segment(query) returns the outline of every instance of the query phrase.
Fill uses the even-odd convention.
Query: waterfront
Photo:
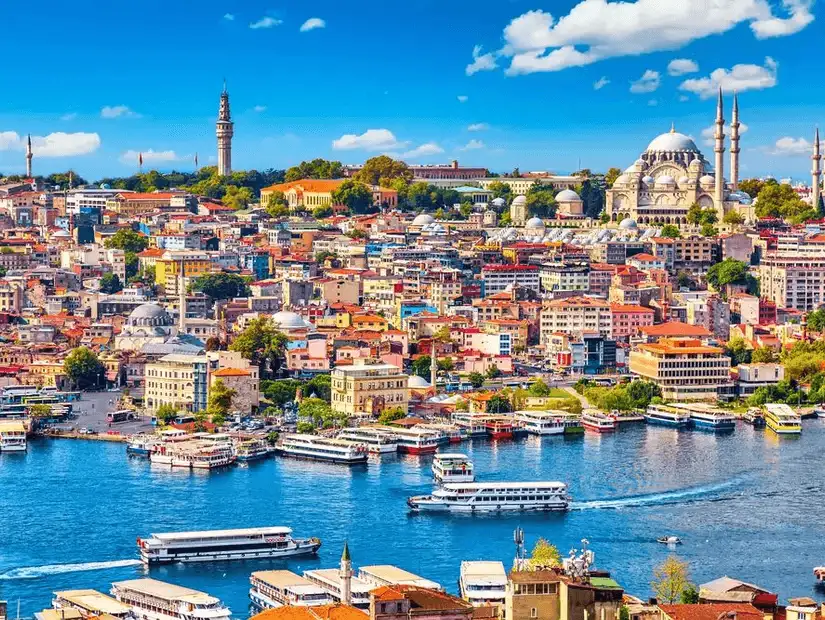
[[[575,504],[568,514],[484,516],[408,515],[405,498],[431,489],[430,457],[394,457],[357,468],[280,459],[208,473],[175,471],[125,456],[125,445],[102,442],[34,440],[27,454],[0,454],[0,598],[8,599],[12,617],[19,598],[23,617],[50,605],[53,590],[90,587],[107,592],[112,581],[134,577],[144,570],[136,564],[135,538],[151,532],[272,525],[289,525],[297,536],[319,536],[324,542],[318,557],[286,561],[176,565],[151,570],[151,576],[207,591],[221,598],[239,618],[247,616],[248,573],[262,568],[287,567],[294,571],[336,566],[344,539],[348,539],[355,566],[390,562],[436,581],[454,592],[461,560],[496,559],[509,566],[513,555],[512,529],[523,526],[529,547],[541,535],[556,543],[563,555],[583,537],[589,538],[600,567],[608,568],[629,593],[648,595],[652,568],[670,552],[654,540],[664,534],[678,535],[685,542],[677,552],[690,562],[694,580],[700,583],[725,574],[771,588],[783,598],[814,594],[811,569],[825,560],[821,529],[825,513],[822,481],[813,475],[825,450],[825,423],[810,419],[799,438],[782,439],[739,423],[734,434],[722,435],[631,425],[612,435],[587,434],[582,438],[547,437],[497,443],[480,441],[459,446],[474,460],[480,480],[560,480],[568,483]]]

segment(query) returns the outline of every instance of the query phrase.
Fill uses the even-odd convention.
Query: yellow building
[[[722,348],[703,345],[700,340],[689,338],[662,338],[656,343],[640,345],[637,350],[631,351],[629,367],[632,373],[660,385],[665,400],[702,400],[715,401],[718,397],[718,388],[729,382],[730,358],[725,355]]]
[[[380,363],[370,363],[366,360],[355,360],[354,365],[337,367],[331,372],[331,407],[335,411],[351,415],[379,415],[383,410],[399,408],[406,413],[408,409],[408,376],[396,366]]]
[[[352,317],[352,326],[357,329],[376,331],[384,332],[389,328],[389,322],[382,316],[375,314],[357,314]]]
[[[183,265],[184,273],[184,286],[189,287],[194,279],[212,271],[213,265],[208,254],[199,251],[165,251],[162,257],[155,259],[155,283],[163,288],[166,295],[179,295],[178,287],[181,265]]]
[[[181,411],[197,412],[206,409],[209,383],[208,360],[206,356],[197,355],[170,354],[145,365],[145,393],[144,400],[147,410],[156,411],[161,405],[168,404]]]

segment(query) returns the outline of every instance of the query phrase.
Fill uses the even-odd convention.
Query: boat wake
[[[612,499],[572,502],[569,510],[618,509],[633,507],[638,507],[673,504],[686,502],[722,491],[734,485],[735,480],[729,480],[719,484],[688,488],[679,490],[618,498]]]
[[[0,580],[34,579],[52,575],[86,571],[103,570],[141,565],[141,561],[136,559],[112,561],[48,565],[33,567],[24,567],[11,570],[0,575]]]

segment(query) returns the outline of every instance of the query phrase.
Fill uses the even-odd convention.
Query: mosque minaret
[[[822,158],[820,148],[821,148],[819,131],[818,126],[815,131],[812,159],[813,163],[812,170],[812,206],[818,210],[821,194],[821,162]]]
[[[740,133],[739,132],[741,124],[739,121],[738,96],[734,92],[731,126],[730,125],[731,157],[730,187],[733,192],[738,191],[739,179],[739,155],[740,151],[739,142]]]
[[[33,154],[31,137],[30,133],[27,137],[26,160],[26,177],[30,179],[32,176],[32,164]]]
[[[724,154],[725,150],[724,139],[725,138],[724,127],[725,121],[723,111],[723,106],[722,91],[720,86],[718,95],[717,108],[717,112],[714,137],[715,141],[714,147],[715,159],[715,179],[714,200],[717,210],[721,210],[720,208],[724,199]]]

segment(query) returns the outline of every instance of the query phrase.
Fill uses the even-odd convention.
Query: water
[[[823,483],[818,473],[825,450],[825,422],[806,420],[801,438],[779,439],[770,433],[739,424],[735,433],[724,436],[635,425],[605,436],[531,438],[515,442],[478,441],[460,446],[473,458],[479,479],[567,481],[575,501],[570,513],[492,516],[408,515],[405,498],[430,490],[430,457],[395,457],[358,469],[281,458],[210,473],[171,471],[125,455],[124,444],[62,440],[35,440],[26,454],[0,454],[0,598],[8,599],[14,614],[18,598],[24,616],[49,606],[53,590],[81,588],[109,589],[111,582],[145,574],[136,560],[135,538],[152,532],[276,525],[290,525],[298,536],[318,536],[324,541],[318,559],[166,566],[151,570],[153,577],[204,590],[223,599],[239,618],[248,615],[248,575],[254,570],[285,567],[299,573],[304,569],[337,566],[344,540],[348,540],[355,565],[392,563],[439,582],[454,593],[461,560],[496,559],[510,566],[513,555],[512,530],[522,525],[529,547],[540,535],[550,539],[564,554],[586,536],[600,567],[609,569],[629,593],[647,596],[653,567],[666,557],[670,550],[654,541],[661,535],[677,535],[685,541],[676,552],[690,563],[693,579],[699,583],[727,574],[778,591],[782,597],[814,595],[812,567],[825,563]]]

